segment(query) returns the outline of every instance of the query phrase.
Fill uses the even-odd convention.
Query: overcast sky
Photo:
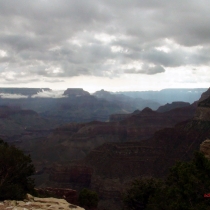
[[[209,0],[108,0],[34,0],[0,0],[0,87],[48,87],[54,89],[65,89],[69,87],[81,87],[91,92],[102,88],[110,91],[131,90],[158,90],[164,88],[185,88],[210,87],[210,5]]]

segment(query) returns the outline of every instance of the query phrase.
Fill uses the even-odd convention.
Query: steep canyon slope
[[[199,150],[200,144],[205,140],[210,138],[210,117],[205,117],[206,112],[208,115],[210,109],[209,104],[210,96],[203,101],[199,101],[195,118],[179,123],[175,127],[165,128],[154,133],[154,136],[146,140],[138,141],[130,141],[118,143],[119,142],[112,142],[106,143],[94,149],[82,160],[71,163],[67,163],[63,165],[58,165],[51,169],[50,174],[50,182],[47,184],[58,185],[68,184],[68,186],[81,187],[87,186],[92,188],[97,191],[103,200],[107,200],[110,204],[115,199],[120,199],[121,194],[127,183],[134,178],[148,176],[159,177],[163,177],[167,174],[170,167],[178,160],[186,161],[192,158],[194,151]],[[198,110],[205,108],[205,113],[203,111],[199,117]],[[80,168],[79,173],[74,173],[74,167]],[[65,182],[62,181],[64,177],[72,177],[65,179]],[[85,182],[84,177],[88,177]]]
[[[195,108],[194,104],[189,106],[175,109],[168,112],[159,113],[148,108],[146,108],[140,112],[136,112],[126,119],[119,122],[104,122],[94,121],[87,123],[71,123],[53,130],[52,134],[46,138],[33,141],[22,141],[19,145],[22,149],[30,152],[35,162],[45,162],[49,164],[56,163],[54,162],[60,163],[83,158],[97,147],[105,143],[112,142],[119,143],[128,142],[137,142],[152,137],[155,132],[166,127],[171,128],[177,123],[192,118],[195,112]]]

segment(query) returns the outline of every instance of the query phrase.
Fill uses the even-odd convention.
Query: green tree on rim
[[[96,192],[89,190],[85,188],[81,190],[79,194],[79,203],[81,206],[87,208],[85,209],[89,209],[96,208],[98,204],[98,196]]]
[[[30,157],[29,155],[25,155],[22,151],[13,146],[11,146],[6,143],[2,140],[0,138],[0,200],[11,199],[22,199],[25,197],[26,193],[30,193],[34,192],[34,182],[32,178],[30,176],[34,174],[35,170]]]

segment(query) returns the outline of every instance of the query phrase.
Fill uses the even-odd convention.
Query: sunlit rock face
[[[208,139],[206,140],[200,144],[200,151],[204,154],[206,158],[210,160],[210,139]]]

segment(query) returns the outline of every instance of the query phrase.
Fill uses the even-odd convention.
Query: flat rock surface
[[[42,198],[34,197],[30,195],[27,195],[27,197],[24,201],[6,200],[4,202],[0,202],[0,210],[4,210],[8,209],[15,210],[43,210],[47,209],[58,210],[84,210],[84,209],[80,207],[69,203],[65,200],[64,199],[50,198]]]

